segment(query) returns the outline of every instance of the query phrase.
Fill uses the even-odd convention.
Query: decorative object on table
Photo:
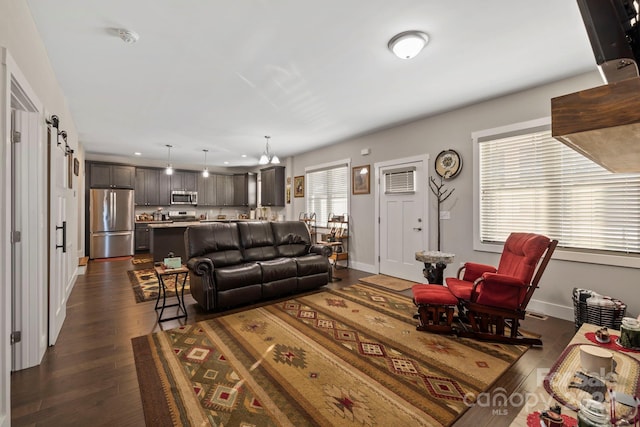
[[[429,284],[443,284],[443,272],[447,265],[453,262],[455,254],[448,253],[437,251],[420,251],[415,253],[415,258],[416,260],[424,263],[423,275],[427,280]]]
[[[615,372],[615,364],[612,352],[598,346],[588,345],[582,345],[580,348],[580,361],[582,372],[592,376],[596,376],[600,378],[607,378],[611,373]]]
[[[564,420],[561,414],[561,410],[560,406],[556,404],[556,405],[551,407],[547,410],[541,412],[539,417],[541,422],[544,423],[544,427],[564,427]]]
[[[449,149],[440,152],[436,157],[434,166],[437,174],[444,179],[451,179],[458,175],[462,168],[462,160],[459,154],[455,150]]]
[[[370,194],[370,165],[364,165],[362,166],[357,166],[352,168],[352,194],[356,195],[361,194]]]
[[[595,339],[600,343],[609,343],[610,341],[610,334],[607,328],[603,327],[604,328],[598,329],[595,333]]]
[[[449,198],[455,189],[445,190],[443,189],[444,185],[442,181],[442,176],[440,179],[440,184],[437,184],[434,178],[430,176],[429,186],[434,195],[437,197],[437,214],[438,212],[437,221],[437,250],[440,251],[441,247],[441,219],[440,215],[442,202]]]
[[[640,352],[640,348],[636,349],[630,348],[626,348],[621,345],[619,341],[620,336],[612,333],[609,334],[610,340],[606,343],[602,343],[597,340],[594,332],[586,332],[584,335],[585,338],[591,342],[599,346],[610,350],[623,352],[630,353],[636,353]]]
[[[579,426],[590,427],[607,427],[611,426],[611,416],[606,406],[603,402],[592,399],[584,399],[579,403],[578,418]]]
[[[544,388],[556,401],[574,411],[578,411],[580,402],[585,398],[592,399],[597,397],[591,394],[591,390],[583,390],[574,386],[570,388],[570,382],[591,381],[588,385],[597,386],[599,381],[604,384],[604,389],[598,389],[598,399],[603,400],[606,393],[606,378],[600,379],[583,374],[583,377],[576,378],[576,373],[582,371],[580,356],[580,347],[586,344],[575,343],[567,346],[550,370],[543,382]],[[632,395],[640,394],[640,362],[627,354],[622,352],[614,352],[616,379],[616,392]],[[630,409],[617,404],[617,411],[621,416],[630,413]]]
[[[294,178],[294,197],[304,197],[304,176],[297,176],[295,177]]]
[[[176,269],[181,267],[182,266],[181,257],[175,257],[171,255],[166,258],[165,257],[163,261],[165,269]]]
[[[620,331],[621,332],[618,344],[624,347],[629,349],[640,350],[640,323],[637,319],[630,317],[626,317],[622,319]]]
[[[544,423],[544,420],[542,420],[540,412],[537,411],[532,413],[527,416],[527,427],[541,427],[541,422]],[[577,427],[578,423],[576,419],[562,413],[561,417],[563,421],[563,424],[560,424],[564,427]]]
[[[594,291],[578,288],[573,288],[574,317],[576,330],[578,330],[583,323],[588,323],[603,327],[607,327],[611,329],[619,330],[622,319],[625,315],[626,311],[626,305],[620,300],[606,296],[603,296]]]
[[[134,338],[132,343],[145,418],[156,420],[156,425],[172,425],[171,420],[188,419],[192,425],[237,425],[233,420],[250,418],[253,425],[340,425],[349,424],[387,426],[450,425],[471,406],[465,403],[486,391],[527,349],[519,346],[502,346],[447,337],[415,333],[409,324],[415,311],[411,299],[397,293],[360,285],[296,296],[256,308],[218,314],[213,318],[178,328]]]

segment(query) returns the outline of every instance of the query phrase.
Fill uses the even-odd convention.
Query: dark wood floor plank
[[[219,316],[224,313],[208,313],[199,308],[190,295],[184,295],[189,318],[158,324],[153,302],[136,303],[126,270],[145,267],[134,266],[127,260],[106,262],[89,262],[85,275],[78,277],[67,306],[67,316],[56,345],[48,349],[40,366],[13,373],[11,378],[12,426],[80,426],[95,425],[144,426],[144,420],[131,343],[131,338]],[[536,389],[540,369],[548,369],[574,334],[573,323],[556,319],[541,320],[527,317],[522,327],[543,334],[544,347],[529,350],[494,384],[489,392],[503,388],[509,393],[523,393]],[[496,413],[495,409],[475,406],[468,411],[456,422],[457,426],[509,426],[519,408],[510,408],[504,413]],[[350,285],[369,273],[346,269],[335,272],[343,281],[330,284],[329,288],[338,288]],[[401,293],[411,296],[410,290]]]

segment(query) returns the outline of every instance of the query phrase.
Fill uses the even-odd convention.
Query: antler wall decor
[[[445,191],[442,176],[440,179],[440,184],[437,184],[434,178],[430,176],[429,181],[429,186],[432,192],[437,198],[437,210],[438,214],[437,231],[437,250],[440,251],[441,249],[441,225],[440,210],[442,202],[449,198],[454,191],[454,188]]]

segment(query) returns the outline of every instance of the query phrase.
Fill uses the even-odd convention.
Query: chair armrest
[[[210,274],[213,272],[214,268],[213,262],[209,258],[205,257],[196,257],[190,258],[187,262],[187,268],[191,271],[196,275],[201,276],[206,274]]]
[[[458,278],[470,282],[475,282],[479,278],[485,273],[496,273],[497,269],[493,266],[484,264],[470,262],[466,262],[458,271]],[[461,274],[463,271],[464,273],[461,277]]]
[[[309,249],[309,253],[314,253],[328,258],[332,253],[332,251],[331,247],[325,245],[315,244],[311,245]]]
[[[515,310],[519,308],[521,302],[528,289],[528,284],[519,279],[515,278],[511,276],[494,273],[484,273],[481,278],[475,281],[471,296],[471,301],[488,306],[506,308]]]

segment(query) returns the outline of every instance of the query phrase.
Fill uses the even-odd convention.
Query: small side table
[[[415,259],[424,263],[425,267],[423,270],[423,274],[430,284],[436,284],[443,285],[443,272],[447,265],[453,262],[455,254],[441,252],[439,251],[421,251],[415,253]]]
[[[160,322],[182,318],[187,318],[186,307],[184,301],[184,289],[189,270],[184,264],[179,268],[167,269],[163,266],[154,266],[155,271],[159,284],[158,294],[155,306],[156,311],[159,307],[161,309],[158,320]],[[178,303],[166,305],[166,288],[165,279],[172,276],[174,277],[175,285],[175,291]],[[165,308],[178,306],[178,313],[182,309],[183,314],[168,318],[163,318],[162,316]],[[162,306],[159,305],[161,293],[162,295]],[[179,293],[179,285],[181,289]]]
[[[338,264],[336,263],[340,260],[348,260],[348,254],[341,252],[335,252],[338,247],[342,248],[344,244],[340,241],[329,242],[320,240],[318,244],[325,246],[330,247],[332,251],[331,255],[328,258],[334,262],[330,262],[331,266],[330,275],[330,282],[337,282],[343,280],[335,276],[334,271],[338,269]]]

